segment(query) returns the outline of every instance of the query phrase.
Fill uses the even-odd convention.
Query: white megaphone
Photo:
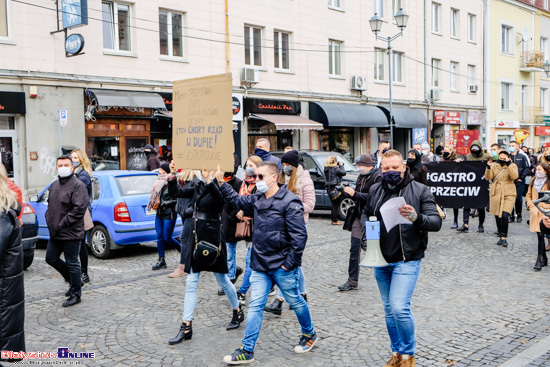
[[[366,267],[382,267],[388,265],[383,256],[380,247],[380,222],[373,216],[368,218],[370,219],[365,223],[365,236],[367,244],[367,248],[366,251],[362,251],[361,255],[362,259],[359,266]]]

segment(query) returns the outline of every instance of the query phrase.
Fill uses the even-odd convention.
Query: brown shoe
[[[401,363],[402,361],[401,356],[399,353],[395,352],[392,353],[392,358],[388,361],[384,367],[401,367]]]
[[[172,273],[167,276],[170,278],[175,278],[183,276],[185,273],[184,268],[185,270],[185,266],[182,264],[178,264],[178,266]]]
[[[416,361],[414,355],[413,357],[406,355],[402,355],[401,363],[400,363],[399,367],[415,367],[416,365]],[[404,357],[409,357],[406,359],[402,358]]]

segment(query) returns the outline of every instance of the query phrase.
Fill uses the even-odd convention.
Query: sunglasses
[[[264,176],[267,179],[268,178],[272,176],[272,175],[267,176],[267,177],[262,174],[257,174],[259,175],[253,175],[256,176],[259,180],[263,181],[261,180],[264,180]]]

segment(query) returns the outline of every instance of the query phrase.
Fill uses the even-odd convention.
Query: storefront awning
[[[323,125],[317,122],[295,115],[264,114],[251,114],[250,117],[263,120],[268,121],[275,124],[277,130],[297,130],[301,129],[314,130],[322,130],[324,129]]]
[[[154,114],[155,117],[159,117],[163,118],[172,119],[173,117],[173,111],[160,110],[156,110]],[[239,130],[238,129],[238,123],[236,122],[232,122],[232,129],[235,131]]]
[[[392,109],[394,124],[394,128],[428,128],[428,120],[426,116],[418,109],[398,107],[393,107]],[[381,106],[376,106],[381,110],[382,110],[389,120],[390,113],[388,108]]]
[[[95,98],[99,106],[112,107],[135,107],[144,108],[167,109],[163,99],[159,94],[150,92],[117,91],[113,90],[97,89],[88,89],[87,93],[92,94]]]
[[[309,102],[309,115],[311,119],[320,122],[326,127],[389,127],[388,120],[383,112],[375,106],[362,104],[333,103],[317,102]]]

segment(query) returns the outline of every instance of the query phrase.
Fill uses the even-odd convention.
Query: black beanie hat
[[[170,167],[169,163],[165,162],[163,162],[162,164],[161,162],[160,168],[166,172],[166,173],[170,173]]]
[[[298,167],[298,166],[300,162],[300,158],[298,153],[296,150],[292,150],[285,153],[284,154],[281,159],[281,163],[286,163],[292,165],[290,166]]]

